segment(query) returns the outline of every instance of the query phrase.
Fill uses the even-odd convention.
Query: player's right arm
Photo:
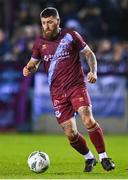
[[[31,58],[27,64],[23,69],[23,74],[24,76],[28,76],[36,72],[39,66],[40,62],[40,60],[36,60],[33,58]]]
[[[41,61],[40,48],[39,49],[40,44],[40,40],[41,39],[37,38],[34,43],[32,50],[32,56],[28,63],[27,64],[23,69],[23,74],[24,76],[28,76],[36,72]]]

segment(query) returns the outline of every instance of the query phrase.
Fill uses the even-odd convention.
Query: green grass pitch
[[[103,170],[100,163],[97,164],[92,173],[83,173],[84,165],[84,161],[83,157],[70,147],[67,140],[64,136],[60,135],[28,134],[0,134],[0,179],[127,179],[128,177],[128,135],[105,135],[106,145],[108,154],[112,157],[116,165],[116,169],[110,172],[107,172]],[[37,174],[29,170],[27,163],[27,158],[30,153],[36,150],[40,150],[45,152],[49,155],[51,162],[50,168],[44,173]],[[89,139],[87,135],[86,136],[87,141],[92,151],[96,156],[98,158],[97,154]]]

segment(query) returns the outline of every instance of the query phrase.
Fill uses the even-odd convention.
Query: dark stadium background
[[[128,49],[128,0],[67,0],[69,1],[61,0],[23,0],[0,0],[0,88],[0,131],[34,132],[51,133],[62,133],[54,117],[48,90],[46,76],[42,72],[41,66],[36,74],[28,78],[24,78],[22,74],[22,68],[30,58],[32,45],[35,39],[40,33],[40,21],[39,14],[45,7],[52,6],[57,8],[61,17],[61,27],[71,28],[76,30],[81,34],[97,56],[98,66],[98,74],[99,79],[96,85],[90,86],[89,87],[90,94],[92,98],[94,110],[94,114],[96,118],[101,124],[106,133],[127,133],[128,129]],[[84,60],[82,60],[85,73],[88,73],[88,67]],[[81,131],[85,132],[82,126],[78,120],[78,125]]]
[[[0,0],[0,179],[63,179],[128,179],[128,162],[127,158],[128,146],[128,0]],[[83,172],[84,166],[84,159],[70,147],[65,136],[63,134],[61,129],[57,123],[53,112],[46,75],[41,71],[43,70],[41,66],[36,74],[30,77],[24,78],[22,74],[22,69],[29,59],[31,55],[31,50],[35,39],[40,33],[40,21],[39,14],[47,6],[52,6],[57,8],[61,17],[61,27],[71,28],[78,31],[81,34],[97,56],[98,68],[98,79],[95,85],[88,85],[88,89],[92,99],[93,107],[93,111],[95,118],[103,128],[108,155],[114,160],[116,167],[114,171],[108,172],[104,171],[99,161],[93,172],[89,173]],[[27,159],[32,151],[39,150],[46,152],[50,158],[51,164],[48,170],[44,173],[36,174],[29,170],[27,163]],[[98,160],[98,156],[93,146],[89,140],[87,132],[78,116],[76,117],[79,130],[85,137],[90,149]],[[81,58],[85,74],[89,71],[85,60]]]

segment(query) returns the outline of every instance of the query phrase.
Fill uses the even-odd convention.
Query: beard
[[[53,39],[58,33],[58,28],[57,27],[53,30],[49,30],[49,29],[45,31],[43,31],[43,37],[49,40]]]

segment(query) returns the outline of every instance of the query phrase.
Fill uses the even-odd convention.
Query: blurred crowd
[[[7,1],[2,0],[0,6],[0,62],[11,61],[19,61],[23,66],[30,57],[31,53],[32,46],[35,39],[41,32],[41,27],[39,14],[45,7],[52,6],[57,8],[60,14],[61,20],[61,27],[70,28],[76,30],[83,36],[85,40],[90,46],[96,54],[98,61],[104,60],[117,62],[127,60],[128,62],[128,0],[67,0],[69,1],[61,0],[20,0],[11,0],[13,1],[5,0]]]

